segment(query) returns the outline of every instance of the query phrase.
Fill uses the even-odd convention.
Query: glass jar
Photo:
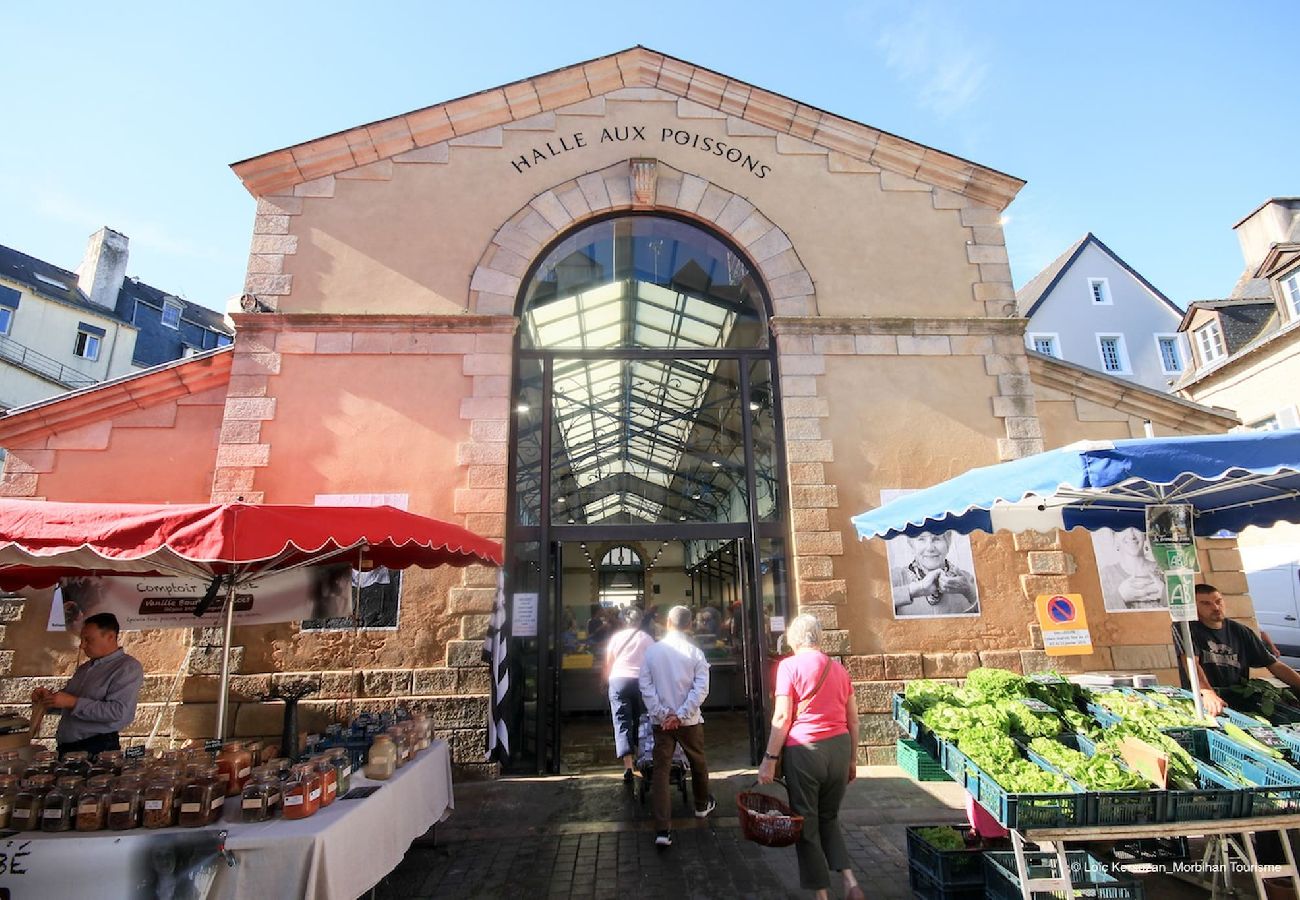
[[[320,787],[319,777],[308,764],[294,765],[288,780],[284,782],[283,817],[290,820],[305,818],[314,814],[319,807]]]
[[[215,765],[202,765],[194,764],[186,782],[180,793],[178,824],[182,827],[201,827],[219,819],[225,795]]]
[[[0,751],[0,775],[9,775],[20,776],[25,772],[27,765],[18,751],[11,750],[7,751]]]
[[[0,775],[0,829],[6,829],[10,828],[11,817],[14,806],[14,802],[20,785],[20,777],[16,774],[5,773]]]
[[[425,713],[419,712],[414,715],[413,720],[416,730],[416,736],[417,751],[426,749],[430,746],[432,738],[432,725],[431,721]]]
[[[69,774],[76,774],[84,777],[88,775],[91,767],[90,754],[85,751],[68,751],[61,760],[61,767],[69,771]]]
[[[106,825],[111,790],[110,783],[113,776],[99,775],[88,778],[78,794],[76,804],[74,826],[76,831],[101,831]]]
[[[326,754],[322,754],[312,759],[311,764],[321,780],[321,794],[320,805],[323,807],[331,805],[337,797],[338,785],[337,770],[332,759]]]
[[[106,750],[98,753],[95,757],[95,765],[107,768],[112,769],[114,774],[120,774],[125,759],[123,751]]]
[[[143,791],[143,800],[142,823],[145,828],[157,828],[170,827],[176,824],[177,816],[175,778],[167,773],[150,779],[146,784]]]
[[[390,726],[384,733],[390,737],[395,749],[395,766],[400,769],[408,760],[410,752],[409,740],[404,727],[400,726]]]
[[[241,808],[243,822],[265,822],[279,814],[282,788],[278,773],[266,767],[255,767],[242,793]]]
[[[33,753],[31,760],[31,766],[47,766],[51,768],[57,767],[59,760],[57,752],[50,750],[40,750]]]
[[[138,776],[122,776],[114,781],[110,794],[109,810],[107,820],[107,828],[114,830],[131,830],[141,825],[144,784]]]
[[[16,830],[37,830],[40,826],[41,811],[45,795],[51,790],[54,784],[54,775],[44,772],[33,772],[23,777],[16,793],[11,814],[11,827]]]
[[[376,735],[369,750],[367,762],[364,769],[365,777],[375,780],[385,780],[392,777],[397,767],[397,749],[391,737],[387,734]]]
[[[226,796],[235,796],[241,793],[251,774],[252,756],[243,741],[228,741],[223,746],[216,758],[219,779],[223,784]]]
[[[345,795],[350,789],[350,781],[352,770],[350,755],[346,748],[331,748],[326,754],[334,765],[336,772],[338,797]]]
[[[74,777],[64,777],[58,779],[53,787],[45,795],[42,801],[40,819],[40,830],[50,832],[63,832],[72,830],[74,822],[74,811],[76,807],[76,800],[81,780]]]

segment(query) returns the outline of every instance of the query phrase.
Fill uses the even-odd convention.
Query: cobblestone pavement
[[[656,849],[649,807],[623,786],[618,773],[457,784],[455,813],[430,836],[414,844],[401,865],[376,888],[377,900],[420,900],[424,898],[670,898],[677,899],[810,897],[798,887],[794,849],[767,849],[743,839],[734,797],[754,784],[750,772],[717,772],[712,786],[720,804],[713,818],[696,820],[679,794],[674,793],[674,845],[666,850]],[[858,781],[851,785],[841,816],[855,872],[872,900],[911,899],[904,829],[906,825],[964,821],[961,791],[951,784],[917,784],[895,767],[864,767]],[[1204,891],[1165,876],[1145,877],[1146,900],[1194,900],[1210,896]],[[842,896],[838,883],[833,885],[832,897]]]

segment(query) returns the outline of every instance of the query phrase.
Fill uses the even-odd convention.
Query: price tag
[[[144,758],[146,754],[146,748],[143,744],[126,748],[123,752],[124,758],[129,759],[135,759]]]
[[[1020,702],[1031,711],[1037,713],[1044,713],[1053,714],[1057,711],[1050,706],[1040,701],[1030,698],[1020,698]]]
[[[1244,728],[1243,730],[1262,744],[1276,750],[1284,750],[1288,749],[1288,744],[1278,737],[1272,728],[1264,727]]]
[[[224,742],[220,739],[209,739],[204,741],[203,748],[206,752],[216,752],[221,750]]]
[[[1172,686],[1166,685],[1156,685],[1146,689],[1151,692],[1166,696],[1177,697],[1181,696],[1181,690]]]
[[[1040,684],[1051,685],[1066,684],[1066,680],[1053,673],[1044,672],[1036,673],[1029,676],[1029,680],[1033,681]]]

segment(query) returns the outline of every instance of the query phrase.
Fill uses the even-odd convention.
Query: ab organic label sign
[[[604,144],[626,144],[649,151],[654,146],[675,146],[692,149],[723,159],[759,179],[765,179],[771,172],[771,165],[723,139],[687,129],[666,127],[655,129],[645,125],[604,126],[598,131],[576,131],[551,138],[510,159],[510,164],[519,175],[560,156]]]

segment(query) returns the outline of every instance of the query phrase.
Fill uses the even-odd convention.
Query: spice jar
[[[78,790],[82,780],[75,777],[64,777],[56,780],[54,787],[42,799],[39,830],[53,832],[62,832],[72,830],[74,822],[74,812]]]
[[[391,737],[387,734],[376,735],[369,750],[367,763],[364,768],[364,773],[367,778],[375,780],[386,780],[394,774],[397,766],[397,749]]]
[[[102,830],[106,823],[111,789],[110,788],[111,775],[98,775],[87,779],[77,796],[75,816],[75,831],[95,831]]]
[[[88,775],[91,767],[90,754],[85,751],[71,751],[64,754],[61,763],[61,767],[69,771],[69,774],[76,774],[84,777]]]
[[[115,774],[120,774],[125,759],[122,751],[106,750],[98,753],[94,758],[95,765],[113,769]]]
[[[57,752],[50,750],[41,750],[34,752],[31,758],[32,766],[48,767],[52,768],[58,765],[59,758]]]
[[[143,804],[142,823],[145,828],[161,828],[175,825],[177,809],[175,803],[176,794],[174,777],[170,774],[163,774],[153,778],[145,785],[143,793]]]
[[[140,826],[142,817],[143,783],[139,777],[131,776],[121,776],[114,782],[109,797],[110,798],[107,825],[111,830],[129,830]]]
[[[287,781],[290,776],[293,764],[290,759],[283,757],[274,757],[266,763],[266,767],[277,774],[277,776],[282,782]]]
[[[44,797],[54,785],[54,777],[51,773],[35,772],[24,776],[16,793],[11,814],[11,827],[16,830],[39,830],[41,813]]]
[[[230,741],[225,743],[216,758],[218,769],[218,779],[222,782],[226,796],[235,796],[240,794],[251,773],[252,763],[252,756],[242,741]]]
[[[327,754],[322,754],[312,759],[311,764],[321,780],[321,797],[320,804],[323,808],[333,803],[337,796],[338,781],[336,767]]]
[[[265,767],[256,767],[242,793],[241,808],[242,822],[263,822],[272,819],[279,812],[282,788],[277,772],[272,771]]]
[[[11,751],[0,751],[0,775],[10,775],[21,776],[27,768],[27,764],[22,758],[21,754],[17,751],[9,750]]]
[[[0,829],[6,829],[10,827],[11,816],[20,782],[20,777],[15,774],[0,774]]]
[[[320,777],[309,764],[298,764],[293,767],[289,780],[284,783],[283,818],[288,819],[301,819],[312,815],[318,810],[321,791]]]
[[[412,721],[416,729],[416,733],[417,751],[426,749],[430,746],[432,738],[432,722],[425,713],[421,712],[415,714]]]
[[[395,764],[398,769],[404,766],[410,755],[410,745],[404,726],[394,725],[385,730],[385,734],[389,736],[393,743],[396,752],[395,757]]]
[[[213,765],[193,765],[187,780],[180,793],[178,824],[182,827],[200,827],[217,820],[220,816],[221,807],[224,802],[224,792],[217,775],[217,767]]]
[[[345,795],[350,789],[350,781],[352,769],[350,756],[346,748],[332,748],[326,753],[336,769],[337,791],[339,797]]]

